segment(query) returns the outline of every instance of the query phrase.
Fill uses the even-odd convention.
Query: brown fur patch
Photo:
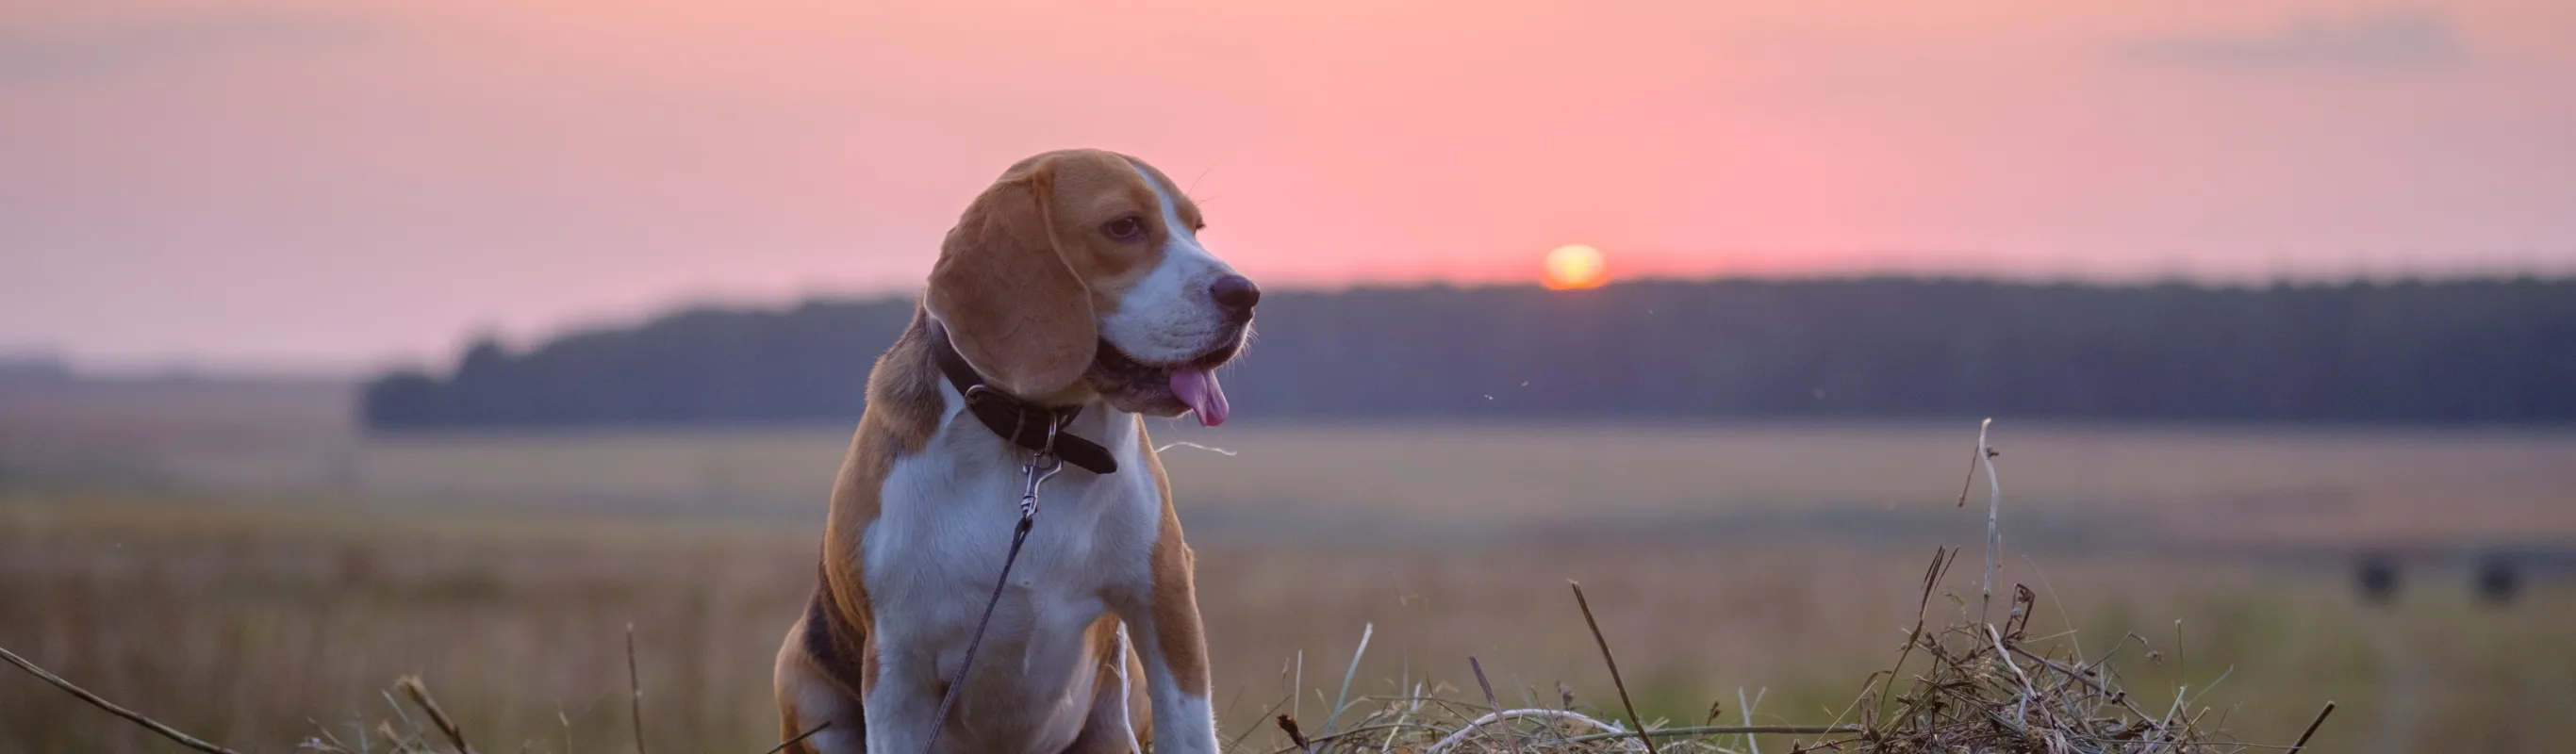
[[[1168,477],[1145,432],[1139,431],[1139,442],[1162,497],[1163,517],[1148,563],[1154,580],[1151,595],[1155,636],[1141,639],[1155,641],[1175,682],[1184,692],[1206,698],[1211,687],[1206,644],[1194,589],[1194,555],[1186,544],[1170,492]]]
[[[1056,404],[1089,401],[1078,380],[1091,363],[1098,339],[1097,318],[1118,311],[1126,292],[1160,263],[1164,246],[1174,233],[1195,230],[1200,222],[1197,208],[1178,193],[1161,173],[1133,158],[1100,150],[1066,150],[1038,155],[1015,165],[974,201],[946,237],[924,301],[948,327],[958,351],[1002,389],[1022,397]],[[1110,224],[1123,219],[1137,220],[1145,232],[1138,237],[1114,238],[1106,233]],[[1166,227],[1162,195],[1174,197],[1172,212],[1187,228]]]
[[[869,663],[864,627],[852,626],[835,618],[846,613],[838,604],[833,591],[819,582],[810,599],[804,619],[801,648],[816,670],[845,694],[853,698],[863,698],[864,680],[860,671]]]

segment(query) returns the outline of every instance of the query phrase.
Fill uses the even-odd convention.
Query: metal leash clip
[[[1021,516],[1024,523],[1032,520],[1036,511],[1039,489],[1043,483],[1061,471],[1063,467],[1062,459],[1053,453],[1052,449],[1058,430],[1056,424],[1050,423],[1044,448],[1033,453],[1029,461],[1022,466],[1027,482],[1020,502]]]

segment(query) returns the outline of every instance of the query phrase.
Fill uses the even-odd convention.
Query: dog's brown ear
[[[1066,261],[1059,246],[1052,210],[1052,162],[1043,160],[1008,173],[975,199],[946,237],[930,278],[925,305],[947,327],[956,349],[1000,390],[1036,400],[1073,386],[1094,361],[1099,335],[1087,287]]]

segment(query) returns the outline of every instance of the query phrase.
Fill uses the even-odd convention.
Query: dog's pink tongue
[[[1217,378],[1209,369],[1198,367],[1181,367],[1171,371],[1171,386],[1176,397],[1191,408],[1203,426],[1217,426],[1225,421],[1229,413],[1229,405]]]

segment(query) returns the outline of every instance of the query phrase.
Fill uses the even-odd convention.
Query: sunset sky
[[[1612,276],[1786,274],[1880,270],[2118,279],[2576,270],[2576,2],[2535,0],[2396,5],[2305,0],[2228,2],[1418,1],[935,3],[438,0],[309,2],[22,0],[0,4],[0,353],[52,348],[87,366],[349,371],[408,360],[443,362],[471,332],[494,331],[522,343],[583,324],[625,321],[692,301],[755,302],[915,290],[964,201],[1013,160],[1051,147],[1100,146],[1143,156],[1186,185],[1210,216],[1209,246],[1271,288],[1433,280],[1537,282],[1546,252],[1569,243],[1598,247]]]

